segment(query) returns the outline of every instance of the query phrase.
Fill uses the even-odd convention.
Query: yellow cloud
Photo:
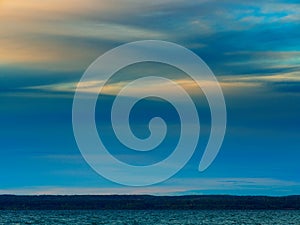
[[[111,41],[124,42],[147,38],[158,39],[164,39],[166,36],[162,33],[127,25],[124,25],[108,22],[104,19],[95,21],[92,17],[98,15],[109,18],[114,17],[114,14],[123,13],[127,10],[132,10],[121,4],[116,4],[116,2],[91,0],[84,1],[74,0],[67,0],[63,1],[57,0],[30,0],[26,1],[16,0],[2,1],[0,8],[0,65],[7,65],[22,66],[46,69],[67,70],[85,69],[96,57],[102,54],[114,46],[108,46],[105,42],[99,47],[95,48],[93,44],[87,44],[87,40],[107,40]],[[69,40],[78,40],[73,42]]]
[[[260,82],[267,82],[286,81],[300,81],[300,73],[299,71],[295,71],[293,72],[289,72],[277,74],[269,75],[246,75],[248,74],[237,76],[239,75],[227,76],[223,77],[221,81],[231,83],[234,82],[255,83]]]
[[[129,82],[121,82],[111,83],[104,86],[103,87],[104,80],[91,80],[93,81],[81,82],[79,86],[78,83],[74,82],[56,84],[50,85],[38,86],[30,87],[30,89],[39,89],[48,91],[61,92],[75,92],[77,87],[77,91],[85,93],[99,93],[99,87],[103,85],[101,92],[103,94],[114,95],[118,95],[121,89],[126,86]],[[155,79],[150,86],[148,81],[148,83],[143,85],[135,86],[128,93],[127,97],[141,96],[145,93],[153,93],[154,95],[157,93],[163,93],[166,95],[176,95],[176,93],[172,93],[170,86],[173,83],[167,82],[155,82]],[[261,84],[244,81],[238,81],[233,81],[219,82],[220,85],[225,93],[240,92],[248,88],[258,87]],[[190,95],[204,95],[197,83],[192,80],[186,79],[178,79],[173,81],[184,88]],[[214,87],[215,83],[211,81],[200,81],[202,86],[204,86],[207,88]]]

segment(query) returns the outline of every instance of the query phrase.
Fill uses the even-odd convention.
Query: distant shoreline
[[[300,210],[300,195],[276,197],[264,196],[244,196],[222,195],[200,195],[178,196],[162,196],[140,195],[38,195],[34,196],[22,195],[0,195],[0,210]]]

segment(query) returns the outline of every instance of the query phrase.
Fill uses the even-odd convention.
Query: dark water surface
[[[104,211],[96,210],[61,211],[4,211],[0,211],[0,224],[48,224],[56,224],[87,225],[106,224],[119,225],[123,224],[132,225],[150,225],[159,224],[163,225],[168,224],[176,224],[181,225],[188,224],[192,225],[197,224],[281,224],[295,224],[300,225],[300,211],[292,210],[287,210],[283,211],[278,210],[249,211],[227,210],[206,211],[206,210],[199,211],[175,210],[102,210]]]

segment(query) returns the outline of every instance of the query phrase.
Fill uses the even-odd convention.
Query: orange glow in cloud
[[[60,24],[67,22],[70,13],[78,13],[92,7],[86,2],[76,0],[72,1],[66,0],[63,5],[60,0],[47,0],[43,1],[35,0],[24,1],[18,0],[8,0],[6,1],[0,1],[0,28],[0,65],[8,65],[44,68],[52,65],[57,69],[64,69],[69,66],[75,61],[86,61],[85,58],[94,56],[93,51],[89,52],[83,49],[76,47],[66,45],[64,42],[55,40],[55,33],[53,38],[47,34],[46,30],[55,30],[58,25],[64,26]],[[78,62],[73,65],[78,65]]]
[[[86,45],[85,38],[97,40],[122,41],[130,41],[138,38],[143,39],[147,38],[156,39],[161,39],[166,37],[157,32],[141,28],[108,22],[105,20],[116,17],[130,9],[116,2],[107,1],[87,0],[88,1],[70,0],[63,1],[57,0],[30,0],[26,1],[16,0],[8,0],[6,1],[1,1],[0,10],[0,65],[8,65],[44,69],[75,70],[79,68],[83,69],[98,56],[102,54],[110,48],[105,43],[96,49],[92,46]],[[93,16],[100,16],[106,19],[93,20]],[[81,40],[75,44],[68,40],[70,39]]]

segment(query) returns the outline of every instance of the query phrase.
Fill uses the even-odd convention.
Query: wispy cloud
[[[233,192],[242,189],[246,190],[265,189],[267,190],[271,187],[275,189],[283,189],[282,194],[285,194],[285,189],[295,189],[300,186],[300,183],[283,180],[278,180],[270,178],[188,178],[182,179],[171,179],[159,185],[144,187],[123,187],[114,185],[110,187],[74,187],[52,186],[37,186],[12,189],[0,189],[0,194],[27,194],[31,195],[56,194],[66,195],[79,194],[95,194],[99,195],[114,194],[142,194],[165,195],[172,195],[199,194],[204,193],[204,191],[211,190],[215,191],[220,190],[225,192],[232,191]]]
[[[8,149],[0,164],[6,173],[1,175],[1,193],[100,193],[149,193],[158,194],[202,192],[213,190],[227,190],[233,194],[237,190],[267,190],[274,193],[274,189],[299,191],[299,183],[278,179],[288,174],[294,181],[299,181],[297,168],[299,131],[300,55],[300,11],[298,2],[278,0],[268,1],[255,0],[251,1],[229,0],[224,1],[212,0],[186,1],[182,0],[153,1],[93,0],[43,0],[1,0],[0,5],[0,59],[1,131],[3,143],[0,151]],[[247,171],[234,168],[227,171],[218,164],[211,171],[229,178],[209,178],[172,179],[158,186],[141,189],[131,189],[101,183],[101,187],[90,186],[80,187],[77,183],[84,182],[85,177],[79,165],[76,171],[72,171],[74,164],[81,165],[84,159],[65,156],[65,158],[29,158],[37,164],[44,162],[45,173],[36,174],[35,167],[30,168],[21,155],[38,151],[69,153],[76,151],[76,145],[73,139],[71,117],[73,95],[80,78],[88,66],[101,54],[123,43],[141,39],[159,39],[175,42],[191,49],[205,61],[216,75],[224,92],[228,111],[227,135],[224,144],[224,160],[231,157],[230,152],[241,148],[246,156],[253,157],[253,161],[247,160],[245,155],[235,155],[237,168],[250,168],[257,163],[253,176],[261,177],[261,169],[266,167],[260,160],[265,160],[270,164],[275,163],[264,171],[264,176],[273,178],[242,178]],[[134,69],[128,70],[126,75],[110,80],[102,92],[106,94],[115,94],[130,81],[142,76],[163,74],[165,70],[155,71],[156,66],[146,67],[135,65]],[[203,97],[200,89],[183,75],[169,70],[166,75],[191,93]],[[163,91],[176,96],[169,88],[168,84],[154,82],[150,85],[140,85],[131,90],[137,95],[148,89],[154,92]],[[79,91],[94,94],[103,83],[101,79],[83,83]],[[26,163],[23,170],[32,180],[24,178],[16,165]],[[77,172],[82,175],[74,187],[63,186],[72,183]],[[16,162],[14,148],[25,149],[20,154],[20,161]],[[210,120],[208,111],[201,119],[207,125]],[[24,185],[38,185],[41,179],[46,186],[24,187]],[[58,163],[61,167],[53,171],[53,164]],[[278,174],[273,171],[275,167],[281,170]],[[9,176],[10,172],[7,168],[11,169],[14,180]],[[241,177],[230,178],[231,173]],[[266,159],[255,157],[262,154]],[[123,156],[136,161],[135,157]],[[159,110],[169,113],[164,107]],[[253,151],[262,151],[254,156]],[[202,81],[206,86],[212,83]],[[183,175],[191,175],[190,170]],[[109,140],[111,146],[116,143]]]
[[[74,82],[53,84],[49,85],[26,87],[27,90],[39,90],[49,92],[66,92],[73,93],[76,91],[84,93],[99,93],[99,87],[103,85],[105,81],[101,80],[95,80],[93,81],[83,82],[77,87],[78,83]],[[130,97],[134,97],[143,95],[145,93],[151,93],[155,94],[160,93],[166,96],[173,96],[177,94],[176,90],[174,88],[172,83],[168,82],[159,82],[154,79],[152,83],[145,83],[137,86],[133,86],[122,96]],[[258,77],[258,79],[243,76],[239,78],[231,77],[225,77],[221,78],[219,83],[226,94],[241,92],[246,88],[250,88],[257,87],[261,86],[261,81],[265,80],[261,77]],[[186,79],[172,80],[178,85],[179,85],[189,92],[189,94],[197,96],[202,95],[201,88],[192,80]],[[101,94],[115,95],[119,95],[119,91],[126,86],[129,82],[118,82],[105,85],[101,91]],[[202,87],[211,88],[215,87],[215,82],[207,81],[202,81],[200,80]],[[177,100],[179,101],[182,99],[178,98]]]
[[[107,50],[107,46],[112,47],[114,43],[127,42],[142,39],[166,39],[167,35],[162,31],[151,30],[141,26],[136,26],[133,24],[123,24],[120,19],[119,22],[113,21],[114,15],[118,19],[118,14],[122,14],[126,11],[122,4],[117,5],[107,1],[98,1],[90,0],[84,3],[77,1],[68,1],[63,4],[59,1],[53,0],[42,1],[31,0],[24,4],[19,1],[11,0],[13,1],[4,1],[1,6],[0,23],[1,27],[0,36],[0,43],[1,49],[0,56],[1,66],[14,65],[14,66],[56,70],[77,70],[85,67],[97,56],[103,53]],[[105,15],[104,18],[96,19],[92,18],[97,15]],[[128,11],[132,10],[129,6]]]
[[[66,0],[63,4],[56,0],[47,0],[42,2],[35,0],[26,1],[26,4],[16,0],[3,1],[1,8],[0,23],[1,27],[0,36],[0,44],[1,48],[0,57],[1,64],[5,66],[9,65],[57,70],[82,70],[99,55],[118,44],[143,39],[160,39],[174,41],[198,51],[201,56],[208,56],[213,53],[215,67],[222,68],[221,74],[227,74],[231,69],[247,71],[256,67],[261,68],[262,64],[273,68],[279,65],[294,65],[299,64],[295,56],[296,52],[277,51],[266,53],[245,53],[250,49],[254,51],[262,47],[274,50],[281,47],[277,44],[279,40],[290,45],[294,45],[295,41],[286,42],[297,36],[297,24],[292,23],[290,19],[297,21],[298,7],[294,4],[279,1],[262,3],[256,0],[251,3],[238,1],[197,1],[188,3],[181,1],[151,2],[128,1],[127,5],[120,1],[102,1],[90,0],[83,2]],[[229,47],[236,56],[226,54]],[[257,55],[258,59],[251,66],[251,64]],[[233,68],[238,64],[244,68]],[[264,43],[264,45],[258,45],[254,43]],[[287,37],[285,33],[291,33]]]

